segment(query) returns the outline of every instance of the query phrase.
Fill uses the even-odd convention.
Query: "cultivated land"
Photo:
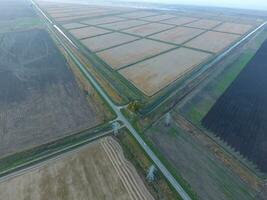
[[[204,19],[200,19],[202,20],[198,20],[198,21],[187,24],[186,26],[195,28],[206,29],[211,29],[220,24],[221,23],[223,22],[215,20]]]
[[[125,29],[136,26],[146,24],[147,22],[136,20],[125,20],[127,21],[113,22],[114,23],[100,25],[100,27],[101,27],[114,30],[120,30]]]
[[[109,33],[111,32],[103,29],[102,29],[94,27],[84,27],[82,28],[70,30],[70,33],[75,37],[79,39],[83,39],[99,35]]]
[[[172,28],[174,26],[162,24],[156,23],[150,23],[152,24],[143,25],[136,27],[125,30],[124,31],[124,32],[137,35],[140,36],[145,36],[150,35],[154,33],[155,33],[168,29]]]
[[[153,22],[157,22],[168,19],[176,17],[174,16],[176,15],[162,14],[164,15],[152,16],[142,18],[142,20],[150,21]]]
[[[82,23],[84,23],[90,25],[98,25],[108,23],[117,22],[126,20],[127,19],[116,17],[101,17],[103,18],[90,19],[82,21]]]
[[[136,62],[160,53],[166,51],[170,49],[175,48],[175,46],[170,45],[146,39],[143,39],[136,41],[123,45],[97,53],[98,56],[102,59],[110,66],[114,69],[119,69],[125,66]]]
[[[84,45],[92,51],[94,52],[102,50],[129,42],[133,41],[139,38],[132,36],[120,33],[111,33],[109,34],[103,35],[98,37],[90,38],[82,40],[81,41]]]
[[[161,21],[163,23],[171,24],[176,25],[182,25],[198,20],[197,18],[189,17],[176,17],[178,18],[173,18]]]
[[[123,69],[119,71],[122,75],[132,82],[135,86],[142,90],[146,95],[151,96],[184,74],[189,71],[197,65],[207,59],[210,55],[210,54],[189,49],[185,48],[179,48],[179,49],[168,52],[134,65],[128,68]]]
[[[46,31],[41,29],[34,29],[32,30],[9,33],[0,35],[0,47],[1,51],[0,56],[0,85],[1,89],[0,98],[0,131],[1,135],[0,148],[0,157],[50,141],[76,132],[81,130],[95,126],[99,123],[94,108],[89,105],[84,95],[80,90],[72,74],[68,68],[65,60],[55,45]]]
[[[224,23],[213,30],[219,31],[232,33],[239,34],[243,34],[249,31],[252,27],[252,25],[247,24],[243,24],[231,23],[227,22],[229,23]]]
[[[90,199],[111,199],[126,200],[130,199],[135,200],[141,200],[145,199],[150,200],[154,199],[147,189],[131,163],[128,162],[124,157],[123,152],[119,144],[114,139],[107,137],[92,143],[75,152],[56,160],[48,161],[47,163],[32,170],[7,180],[0,182],[0,198],[8,200],[19,199],[33,199],[37,200],[48,199],[58,199],[71,200],[75,199],[79,200]]]
[[[204,32],[203,30],[191,28],[183,27],[179,27],[159,33],[152,36],[150,36],[150,38],[160,40],[164,42],[167,42],[177,44],[181,44],[199,35],[203,32]]]
[[[239,37],[240,36],[226,33],[224,33],[209,31],[198,37],[192,40],[185,44],[185,46],[199,49],[211,52],[217,53],[221,51],[227,47],[239,38]]]
[[[153,96],[165,95],[171,88],[163,90],[170,82],[174,85],[179,85],[179,82],[183,82],[179,73],[175,73],[177,77],[173,77],[169,81],[165,73],[151,72],[157,74],[157,79],[153,81],[161,83],[163,79],[166,83],[149,92],[144,90],[139,84],[133,84],[133,81],[124,76],[125,79],[112,70],[124,67],[130,68],[135,67],[136,62],[146,62],[146,59],[161,55],[164,51],[157,51],[162,47],[164,43],[172,44],[177,47],[189,47],[202,52],[211,53],[214,57],[243,37],[247,32],[260,23],[255,19],[243,17],[235,15],[222,14],[218,12],[208,12],[185,10],[175,12],[167,11],[146,10],[131,8],[120,8],[104,6],[94,6],[92,5],[80,6],[73,4],[74,9],[72,11],[67,5],[60,7],[54,7],[58,4],[44,5],[48,13],[61,14],[66,16],[53,18],[57,21],[63,19],[65,22],[59,22],[63,27],[70,23],[75,23],[88,24],[90,27],[81,28],[81,29],[65,30],[66,34],[72,33],[72,38],[78,45],[83,44],[83,50],[86,55],[90,54],[90,59],[97,62],[96,66],[103,77],[120,94],[125,93],[125,87],[127,91],[126,99],[136,99],[137,95],[141,101],[149,101],[151,96],[147,96],[148,93]],[[82,29],[93,29],[101,28],[111,32],[111,33],[98,36],[94,34],[94,38],[80,39],[91,35],[91,31],[85,31],[82,34]],[[158,42],[159,48],[156,48],[154,53],[149,46],[146,39],[150,39]],[[205,61],[208,62],[213,57],[206,57],[206,60],[199,60],[199,63],[194,63],[194,67],[201,66]],[[159,67],[164,68],[164,60]],[[133,40],[145,39],[134,43]],[[142,76],[143,71],[141,70],[138,75]],[[177,68],[184,68],[184,66],[177,66]],[[173,57],[178,57],[174,53]],[[168,59],[177,59],[170,57]],[[143,40],[143,45],[140,44]],[[139,72],[136,72],[137,77]],[[95,52],[98,54],[91,54]]]
[[[65,24],[62,26],[66,29],[70,29],[81,28],[86,26],[88,26],[83,24],[77,23],[68,23],[70,24]]]
[[[267,173],[267,147],[266,149],[267,141],[266,133],[267,129],[267,107],[266,103],[267,99],[267,83],[265,74],[266,70],[267,54],[266,52],[267,48],[267,41],[265,41],[254,57],[250,61],[226,91],[222,95],[204,118],[203,118],[202,123],[204,127],[211,131],[217,136],[230,145],[237,151],[256,164],[259,169],[265,173]]]

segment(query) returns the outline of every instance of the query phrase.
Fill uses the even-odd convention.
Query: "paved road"
[[[103,98],[109,105],[117,115],[117,120],[122,122],[128,129],[144,150],[155,164],[169,182],[179,194],[182,198],[184,200],[192,200],[189,196],[168,170],[157,157],[147,144],[143,140],[138,133],[130,123],[124,116],[121,111],[121,107],[115,105],[111,100],[106,93],[99,85],[91,75],[86,69],[80,62],[72,52],[59,37],[58,37],[56,33],[55,35],[68,54],[72,59],[75,63],[85,75],[91,83]],[[76,48],[78,47],[72,42],[70,38],[68,38],[58,26],[52,22],[38,6],[33,0],[30,0],[35,6],[37,9],[44,17],[49,24],[50,29],[51,29],[54,33],[56,29],[68,42]],[[53,27],[54,29],[50,28]]]

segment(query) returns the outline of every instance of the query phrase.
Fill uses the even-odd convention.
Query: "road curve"
[[[102,97],[109,105],[117,115],[117,120],[121,121],[134,137],[143,149],[148,155],[158,168],[173,187],[179,194],[182,198],[184,200],[192,200],[182,187],[168,170],[149,147],[130,123],[121,112],[121,107],[115,105],[111,100],[106,93],[99,85],[95,80],[93,77],[80,62],[76,57],[60,38],[59,38],[56,33],[55,36],[61,44],[65,50],[75,63],[85,75]],[[36,8],[43,16],[46,20],[46,22],[49,22],[48,27],[54,34],[56,29],[58,33],[59,33],[76,48],[78,47],[74,44],[70,38],[68,38],[58,26],[52,22],[33,0],[30,0],[31,2]]]

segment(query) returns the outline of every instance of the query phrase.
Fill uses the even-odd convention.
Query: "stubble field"
[[[145,199],[150,200],[154,199],[147,189],[142,180],[131,163],[125,159],[123,152],[119,144],[113,139],[108,137],[91,143],[82,149],[68,155],[66,155],[59,159],[50,161],[30,171],[4,181],[0,183],[0,199],[12,200],[17,199],[31,199],[40,200],[49,199],[68,200],[103,199],[126,200],[143,200]]]

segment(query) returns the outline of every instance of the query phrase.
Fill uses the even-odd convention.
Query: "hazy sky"
[[[210,6],[214,6],[233,7],[240,8],[257,9],[261,9],[267,10],[267,0],[136,0],[134,1],[153,2],[174,3],[185,4]],[[128,1],[126,0],[125,0],[123,1]]]

